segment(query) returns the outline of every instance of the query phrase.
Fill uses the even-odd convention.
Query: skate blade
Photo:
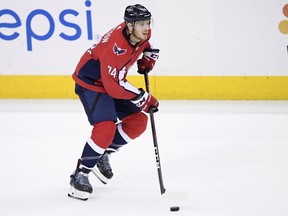
[[[99,168],[94,167],[92,170],[92,172],[103,184],[107,184],[109,180],[109,179],[104,176],[98,169]]]
[[[72,187],[71,186],[69,193],[68,192],[68,197],[84,201],[88,200],[88,199],[90,195],[90,193],[86,192],[80,191]]]

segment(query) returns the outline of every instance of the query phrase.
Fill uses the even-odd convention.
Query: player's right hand
[[[141,91],[140,94],[130,101],[133,103],[143,111],[147,113],[149,113],[149,112],[151,108],[153,112],[157,112],[158,111],[159,101],[158,103],[157,99],[147,92],[145,92],[142,88],[138,89]]]
[[[159,57],[159,49],[148,49],[150,50],[145,50],[143,54],[142,58],[137,60],[138,71],[137,71],[138,73],[143,75],[145,72],[149,73],[153,68],[156,62],[156,61]]]

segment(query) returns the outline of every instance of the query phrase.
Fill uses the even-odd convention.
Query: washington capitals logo
[[[122,49],[119,47],[118,47],[116,43],[115,43],[113,47],[113,50],[115,54],[120,55],[124,55],[126,53],[127,49]]]

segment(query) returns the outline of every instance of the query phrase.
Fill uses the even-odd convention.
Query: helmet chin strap
[[[134,30],[135,22],[133,22],[132,25],[133,27],[131,33],[129,32],[131,31],[128,31],[129,37],[129,41],[134,45],[141,41],[142,40],[138,38],[133,34]]]
[[[141,41],[141,39],[140,39],[132,32],[134,32],[135,24],[135,20],[134,22],[130,22],[132,24],[131,28],[132,26],[132,30],[129,29],[128,24],[129,22],[126,22],[126,27],[127,25],[126,31],[128,35],[129,39],[129,42],[133,45],[135,45]]]
[[[130,35],[129,33],[129,41],[134,45],[141,41],[141,39],[137,38],[133,33],[133,31]]]

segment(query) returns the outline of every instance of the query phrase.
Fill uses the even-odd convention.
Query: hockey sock
[[[90,138],[86,143],[83,150],[81,158],[81,164],[87,167],[91,168],[95,166],[99,159],[101,157],[105,150],[100,148],[100,147],[97,148],[93,141]],[[93,146],[94,144],[94,148]]]
[[[108,150],[112,151],[112,152],[117,150],[121,147],[126,144],[133,139],[137,138],[139,136],[146,130],[147,122],[147,116],[141,112],[140,112],[124,117],[121,123],[118,123],[115,135],[111,145],[109,146]]]
[[[112,121],[106,121],[95,124],[92,130],[91,137],[87,141],[84,148],[82,153],[81,160],[83,165],[90,168],[94,167],[97,163],[102,154],[103,154],[109,145],[112,141],[116,130],[116,126],[114,122]]]
[[[122,128],[122,123],[118,123],[116,132],[113,140],[111,145],[110,145],[107,150],[110,154],[110,152],[114,152],[118,150],[120,148],[126,144],[131,140],[128,136],[127,133],[126,135]]]

